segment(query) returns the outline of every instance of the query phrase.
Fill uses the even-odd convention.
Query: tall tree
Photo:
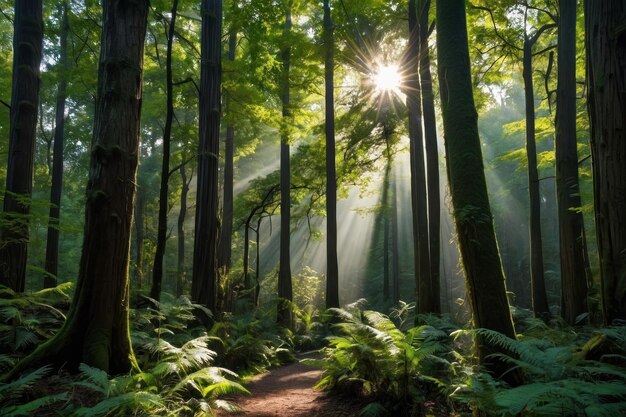
[[[193,176],[193,171],[188,179],[185,164],[181,164],[179,169],[182,185],[180,200],[180,208],[177,223],[177,236],[178,240],[177,263],[177,274],[176,295],[178,296],[182,295],[185,282],[186,273],[185,268],[185,222],[187,210],[187,199],[189,191],[189,186]]]
[[[473,97],[464,0],[436,0],[438,70],[448,174],[454,217],[466,280],[467,291],[472,313],[473,322],[476,327],[493,329],[514,339],[515,335],[507,297],[503,272],[495,237],[483,166],[482,154],[477,124],[477,115]],[[488,358],[497,348],[488,345],[484,339],[479,338],[478,347],[481,361],[493,374],[500,375],[505,370],[504,365]]]
[[[169,180],[171,175],[170,171],[171,133],[174,114],[173,95],[172,53],[178,7],[178,0],[173,0],[169,24],[168,28],[166,54],[166,115],[163,133],[162,154],[162,162],[160,184],[157,237],[155,254],[152,275],[152,284],[150,292],[150,297],[158,301],[160,297],[163,275],[163,262],[165,253],[167,236],[167,221],[169,205]]]
[[[335,121],[334,98],[334,31],[331,13],[330,0],[324,0],[324,34],[325,56],[325,124],[326,150],[326,200],[327,222],[327,245],[326,308],[339,307],[339,286],[337,250],[337,185],[335,161]]]
[[[590,279],[582,213],[578,209],[581,205],[578,170],[578,162],[576,129],[576,0],[560,0],[559,5],[560,20],[558,30],[557,68],[556,129],[555,140],[557,197],[559,222],[561,277],[561,302],[563,319],[573,325],[579,315],[587,312],[587,292]]]
[[[56,100],[56,105],[52,173],[52,181],[48,227],[45,264],[44,288],[49,288],[55,286],[57,282],[59,247],[59,227],[61,196],[63,180],[65,114],[68,64],[67,53],[67,40],[69,28],[67,1],[62,1],[59,6],[61,27],[59,39],[59,61],[60,75]]]
[[[280,85],[282,108],[280,159],[280,251],[278,286],[278,296],[281,300],[278,305],[277,318],[280,323],[287,327],[291,327],[292,322],[291,311],[287,303],[291,301],[293,296],[290,258],[290,237],[291,199],[290,192],[291,174],[289,133],[291,116],[290,103],[290,82],[289,77],[290,73],[291,49],[288,38],[292,27],[291,0],[287,0],[284,31],[284,44],[281,50],[282,71]]]
[[[197,193],[192,286],[192,298],[203,305],[215,312],[217,276],[216,265],[218,229],[218,165],[221,106],[221,48],[222,0],[203,0],[201,7],[202,11],[200,100],[199,105],[199,146],[197,180]]]
[[[439,172],[439,160],[433,88],[430,66],[430,57],[428,43],[430,30],[429,23],[430,0],[421,0],[418,6],[419,17],[420,53],[419,73],[420,79],[426,160],[428,219],[428,226],[430,265],[430,305],[429,309],[433,312],[441,312],[440,297],[440,197]]]
[[[626,226],[626,172],[624,165],[626,158],[626,123],[624,119],[626,111],[626,32],[623,25],[626,20],[626,3],[618,0],[585,0],[585,27],[587,54],[587,80],[589,88],[588,107],[591,124],[591,147],[593,159],[593,171],[597,242],[601,269],[602,305],[606,323],[610,323],[615,319],[626,320]]]
[[[39,100],[40,72],[43,38],[42,0],[23,0],[15,2],[12,83],[10,118],[10,131],[6,186],[2,226],[0,230],[0,283],[18,292],[24,291],[29,233],[28,221],[30,210],[30,201],[32,190],[33,168]]]
[[[9,377],[25,369],[49,363],[75,371],[81,362],[99,368],[111,374],[126,372],[136,365],[129,337],[129,287],[128,274],[131,224],[136,185],[136,172],[138,164],[139,138],[143,77],[143,55],[148,7],[148,1],[105,0],[103,4],[103,21],[98,78],[98,87],[87,193],[83,248],[76,290],[66,321],[59,332],[16,366]]]
[[[421,313],[433,312],[435,307],[430,304],[434,301],[431,291],[430,254],[429,249],[427,196],[425,162],[422,124],[421,91],[419,75],[420,59],[420,33],[416,0],[409,0],[408,14],[409,32],[409,42],[407,47],[405,88],[407,108],[410,146],[411,194],[413,221],[413,235],[416,289],[417,311]]]

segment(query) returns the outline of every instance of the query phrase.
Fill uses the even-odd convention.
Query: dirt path
[[[230,400],[235,403],[243,410],[240,415],[260,417],[347,417],[358,416],[363,405],[344,397],[331,396],[321,391],[312,388],[319,381],[322,371],[296,362],[289,365],[274,369],[267,373],[255,377],[247,387],[252,394],[251,396],[242,396]],[[225,417],[229,414],[220,412],[219,417]]]

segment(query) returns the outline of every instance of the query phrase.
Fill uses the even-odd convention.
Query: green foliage
[[[23,375],[18,379],[9,383],[4,384],[0,384],[0,415],[7,416],[31,416],[36,414],[40,409],[66,401],[69,397],[69,392],[48,395],[33,399],[27,396],[28,392],[49,373],[51,367],[42,367]]]

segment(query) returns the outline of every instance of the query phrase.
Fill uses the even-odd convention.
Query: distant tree
[[[326,308],[339,307],[339,286],[337,248],[337,183],[335,161],[335,120],[334,97],[334,31],[331,13],[330,0],[324,0],[324,24],[325,68],[325,125],[326,147],[326,200],[327,222],[327,243]]]
[[[0,283],[18,292],[24,292],[29,232],[30,197],[31,199],[37,122],[39,105],[40,69],[42,57],[43,31],[42,0],[21,0],[15,2],[12,85],[10,119],[10,132],[6,184],[2,224],[0,230]]]
[[[626,170],[623,165],[626,160],[626,97],[623,92],[626,87],[626,32],[623,25],[626,20],[626,2],[617,0],[585,0],[585,29],[587,53],[587,80],[589,88],[588,106],[591,125],[591,146],[593,162],[594,195],[598,249],[600,259],[602,290],[602,303],[605,322],[610,323],[616,319],[626,320],[626,236]]]
[[[588,311],[587,302],[588,285],[591,280],[584,231],[584,221],[580,211],[581,203],[578,168],[578,160],[576,130],[576,0],[560,0],[559,5],[559,14],[557,68],[558,81],[556,99],[556,128],[555,141],[557,198],[559,218],[560,251],[561,271],[561,296],[562,316],[570,324],[574,324],[578,316]]]
[[[278,286],[278,297],[291,303],[293,293],[292,286],[290,250],[290,236],[291,204],[290,191],[291,185],[290,142],[289,133],[291,116],[290,103],[290,73],[291,49],[288,39],[292,26],[291,1],[289,0],[285,11],[284,44],[281,49],[280,55],[282,63],[282,72],[280,84],[282,107],[282,114],[280,156],[280,192],[281,196],[280,203],[280,252]],[[286,327],[291,327],[292,322],[291,311],[289,307],[283,300],[278,303],[278,321]]]
[[[192,299],[215,312],[216,304],[217,271],[216,265],[218,230],[218,165],[221,104],[221,52],[222,0],[203,0],[201,5],[202,13],[200,102],[199,107],[199,130],[200,134],[198,160],[194,252],[192,286]]]
[[[473,98],[464,0],[437,0],[437,48],[439,83],[441,99],[446,155],[448,164],[448,176],[458,239],[466,280],[467,291],[475,327],[491,329],[515,339],[515,333],[509,308],[501,262],[496,242],[484,173],[481,147],[477,124],[477,114]],[[500,377],[506,369],[505,365],[488,357],[498,348],[486,344],[485,340],[478,339],[478,348],[481,361],[490,371]],[[515,379],[516,373],[510,372],[509,378]]]
[[[103,21],[97,95],[87,195],[83,247],[79,274],[73,301],[66,320],[60,331],[17,365],[7,377],[16,375],[23,370],[49,363],[75,371],[82,362],[101,369],[110,374],[123,373],[136,366],[129,335],[129,288],[128,273],[131,224],[136,186],[136,172],[138,164],[140,117],[142,98],[144,41],[147,21],[148,1],[129,2],[117,0],[103,2]]]
[[[187,211],[187,202],[190,183],[193,178],[193,170],[188,177],[185,164],[180,164],[179,171],[181,178],[182,186],[180,198],[180,207],[177,222],[177,235],[178,239],[177,248],[177,271],[176,294],[178,296],[182,295],[186,277],[185,260],[185,223]]]
[[[62,1],[59,5],[60,22],[59,51],[59,61],[60,75],[56,100],[52,175],[52,180],[49,215],[45,265],[44,288],[54,287],[57,283],[59,248],[59,223],[64,164],[64,142],[65,120],[66,94],[68,73],[67,40],[69,30],[68,11],[67,1]]]

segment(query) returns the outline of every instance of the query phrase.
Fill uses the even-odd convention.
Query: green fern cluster
[[[511,354],[496,354],[498,358],[524,371],[528,383],[517,387],[510,387],[499,381],[495,381],[489,374],[479,372],[473,375],[464,382],[459,384],[454,397],[476,409],[493,415],[508,416],[613,416],[626,414],[626,369],[605,362],[603,357],[598,360],[591,360],[586,357],[585,346],[579,346],[580,342],[563,345],[557,345],[547,339],[523,337],[518,340],[511,339],[499,333],[485,329],[477,329],[472,332],[480,336],[489,343],[502,348]],[[618,344],[624,328],[602,329],[605,334],[615,336]]]
[[[322,361],[307,360],[308,363],[320,366],[324,369],[322,378],[317,386],[326,390],[337,389],[365,396],[373,401],[363,411],[364,415],[374,416],[393,415],[412,415],[428,393],[437,393],[439,385],[446,385],[437,376],[443,376],[446,372],[437,374],[436,370],[449,367],[447,360],[438,359],[437,355],[444,357],[450,351],[449,338],[446,333],[427,324],[401,331],[388,316],[375,311],[361,310],[362,303],[357,303],[342,309],[330,309],[329,311],[335,318],[334,330],[336,334],[327,338],[329,346],[323,349],[325,357]]]

